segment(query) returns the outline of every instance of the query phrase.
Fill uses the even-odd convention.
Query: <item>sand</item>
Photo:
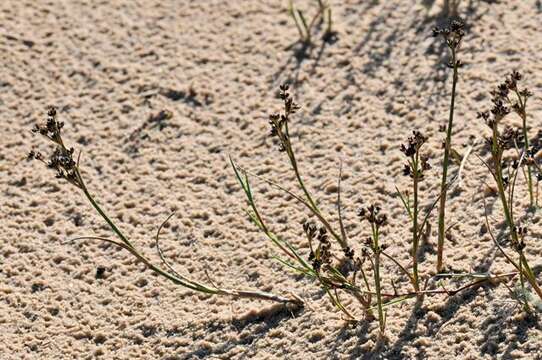
[[[427,205],[438,190],[442,134],[437,128],[446,123],[451,87],[450,70],[446,69],[447,49],[430,35],[432,26],[443,22],[453,1],[332,1],[337,41],[328,45],[316,36],[313,47],[299,57],[296,30],[281,1],[77,1],[5,0],[0,3],[0,111],[3,119],[0,142],[0,230],[0,359],[374,359],[448,359],[542,359],[542,328],[538,320],[524,315],[504,285],[479,287],[449,298],[441,296],[403,303],[388,311],[386,339],[378,340],[378,322],[362,320],[355,326],[344,322],[314,282],[283,270],[272,257],[277,251],[244,215],[246,203],[227,160],[230,154],[243,166],[298,190],[287,160],[268,136],[267,114],[281,109],[275,94],[280,83],[288,80],[302,109],[292,121],[293,139],[303,177],[325,211],[336,222],[336,184],[340,160],[343,165],[343,201],[347,230],[354,244],[361,244],[368,231],[355,215],[358,206],[377,201],[391,218],[382,240],[397,260],[408,265],[409,234],[407,218],[395,193],[395,185],[406,190],[410,181],[401,175],[404,159],[398,148],[414,128],[431,137],[427,149],[433,167],[422,187],[422,202]],[[460,72],[453,146],[462,153],[473,143],[473,153],[480,153],[480,140],[486,129],[475,113],[489,106],[489,90],[514,68],[525,73],[525,83],[535,94],[528,107],[533,136],[542,119],[542,40],[540,33],[542,5],[536,0],[515,1],[463,0],[456,9],[468,25],[460,57],[466,65]],[[152,241],[158,225],[173,211],[177,212],[161,236],[165,253],[179,271],[206,282],[206,271],[221,286],[259,289],[280,294],[294,293],[307,301],[305,309],[296,312],[266,302],[201,296],[156,276],[124,250],[91,241],[64,244],[73,237],[92,234],[113,236],[103,221],[92,210],[82,195],[38,163],[24,161],[29,149],[47,149],[43,141],[29,132],[34,123],[44,120],[48,104],[58,106],[66,141],[82,152],[81,165],[90,190],[143,253],[159,263]],[[449,198],[449,224],[454,224],[446,250],[446,262],[453,271],[513,271],[496,250],[484,226],[481,184],[491,180],[475,155],[466,162],[461,186]],[[254,180],[257,201],[274,230],[308,253],[301,226],[308,212],[281,192]],[[538,270],[542,264],[540,212],[525,214],[526,192],[522,181],[518,207],[529,227],[527,256]],[[436,224],[435,219],[421,265],[422,273],[429,276],[435,265]],[[498,203],[489,210],[495,231],[503,228]],[[386,279],[399,276],[392,264],[385,264]],[[152,121],[162,111],[172,112],[171,120]],[[298,6],[314,11],[307,1]],[[97,268],[106,270],[97,278]]]

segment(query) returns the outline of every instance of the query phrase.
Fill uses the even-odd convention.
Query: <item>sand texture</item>
[[[524,84],[535,94],[528,105],[531,136],[542,126],[542,6],[540,1],[332,0],[336,42],[326,43],[316,34],[313,47],[301,52],[296,28],[286,12],[286,1],[166,0],[0,0],[0,210],[0,359],[542,359],[542,326],[538,318],[525,316],[504,285],[477,287],[452,297],[438,296],[404,302],[388,310],[386,340],[378,340],[378,322],[363,320],[354,326],[345,322],[315,282],[285,270],[273,257],[278,251],[245,215],[246,201],[229,163],[229,154],[242,166],[299,191],[286,157],[269,136],[268,114],[281,109],[277,86],[287,80],[301,109],[291,120],[292,139],[304,180],[336,227],[336,203],[339,162],[343,161],[342,193],[346,230],[356,250],[369,234],[356,215],[357,207],[377,201],[391,219],[381,238],[397,261],[409,265],[410,234],[408,220],[394,188],[407,189],[411,181],[402,175],[404,156],[398,149],[415,128],[430,136],[426,151],[433,166],[422,185],[421,200],[427,206],[439,191],[443,133],[438,129],[447,123],[452,78],[446,65],[448,50],[440,38],[431,37],[431,27],[444,23],[454,2],[467,26],[460,57],[466,65],[460,70],[453,143],[460,154],[474,144],[459,185],[448,198],[449,225],[453,225],[446,249],[447,269],[459,272],[505,272],[514,270],[497,251],[484,225],[483,183],[493,181],[475,154],[486,157],[481,144],[488,130],[475,113],[490,106],[489,90],[514,68],[525,74]],[[304,310],[292,311],[265,301],[203,296],[158,277],[124,250],[96,241],[63,242],[80,235],[114,236],[78,190],[59,180],[41,164],[24,160],[30,148],[47,152],[47,143],[29,131],[36,122],[45,120],[47,105],[57,105],[67,143],[82,151],[81,166],[89,189],[143,253],[159,265],[153,238],[159,225],[174,210],[176,214],[162,233],[162,248],[177,270],[205,282],[208,274],[219,286],[257,289],[283,294],[293,293],[308,301]],[[256,200],[273,230],[299,247],[305,257],[309,252],[301,224],[309,215],[306,209],[278,190],[253,178]],[[542,211],[528,213],[525,181],[519,177],[517,211],[529,229],[526,253],[538,275],[542,266]],[[432,275],[436,261],[436,216],[420,264],[423,276]],[[493,232],[504,231],[502,212],[496,196],[487,197]],[[391,292],[390,278],[402,279],[393,263],[384,262],[384,287]],[[363,319],[359,305],[345,296],[344,301]],[[314,1],[299,1],[299,7],[315,12]],[[152,120],[162,111],[170,111],[173,117],[160,121]],[[513,114],[508,121],[519,127],[520,119]]]

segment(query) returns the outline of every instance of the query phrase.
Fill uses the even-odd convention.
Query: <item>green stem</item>
[[[379,319],[379,324],[381,333],[384,333],[385,327],[382,298],[381,290],[380,273],[380,256],[379,235],[379,231],[378,227],[373,223],[371,224],[373,236],[373,248],[375,256],[374,270],[375,284],[375,289],[377,298],[377,302]]]
[[[293,169],[297,180],[300,186],[311,206],[316,212],[320,212],[317,206],[309,192],[305,186],[300,174],[298,167],[296,158],[290,140],[290,136],[288,126],[288,121],[286,121],[285,126],[285,143],[286,141],[285,147]]]
[[[105,213],[89,192],[82,178],[78,169],[76,169],[77,176],[84,194],[93,207],[98,213],[108,224],[114,232],[126,246],[125,248],[139,260],[156,273],[166,278],[174,283],[198,292],[206,293],[212,295],[222,295],[231,296],[235,298],[253,298],[273,301],[285,303],[300,303],[299,299],[286,298],[265,292],[245,290],[224,289],[213,287],[209,287],[181,276],[176,276],[168,272],[153,264],[136,250],[130,241]]]
[[[310,210],[314,213],[331,234],[337,241],[340,245],[343,250],[347,248],[348,246],[346,238],[343,238],[336,233],[328,222],[321,213],[311,195],[307,189],[302,179],[299,171],[297,162],[290,139],[288,124],[288,118],[285,123],[284,132],[282,135],[279,129],[279,135],[282,141],[295,174],[298,183],[307,199]]]
[[[437,267],[437,272],[441,272],[443,268],[443,250],[445,234],[445,210],[447,195],[447,176],[451,146],[451,141],[454,113],[456,89],[458,78],[458,65],[456,59],[456,50],[452,48],[453,75],[453,79],[449,119],[447,129],[447,134],[445,143],[442,178],[441,185],[441,193],[439,210],[438,229]]]
[[[527,118],[525,110],[525,103],[521,102],[521,98],[518,93],[518,97],[521,104],[523,104],[520,116],[522,118],[522,122],[524,142],[524,151],[526,157],[529,149],[529,141],[526,122],[526,118]],[[528,187],[530,202],[530,206],[533,207],[535,203],[534,200],[533,185],[531,165],[527,161],[527,177]],[[517,89],[516,92],[517,94]]]
[[[418,229],[418,192],[419,172],[418,170],[419,154],[417,150],[416,153],[413,157],[412,172],[413,170],[413,236],[412,253],[413,265],[413,269],[414,285],[415,291],[419,291],[418,259],[419,238]]]
[[[525,310],[528,312],[530,312],[529,304],[528,304],[524,278],[523,269],[522,259],[520,254],[519,264],[520,268],[520,276],[521,292],[522,290],[521,296],[523,300]]]
[[[495,169],[495,177],[497,184],[499,195],[503,208],[507,225],[509,228],[513,243],[517,244],[521,243],[515,226],[510,208],[513,204],[508,205],[502,177],[502,167],[501,162],[502,156],[502,152],[499,148],[498,143],[498,135],[497,122],[496,120],[493,126],[492,147],[492,152]],[[520,262],[518,270],[524,275],[527,280],[542,301],[542,290],[537,283],[536,278],[525,257],[522,251],[520,251]]]

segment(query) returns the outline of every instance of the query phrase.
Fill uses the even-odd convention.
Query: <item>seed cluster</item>
[[[372,204],[365,208],[360,208],[358,211],[358,215],[362,221],[367,221],[371,224],[373,224],[379,227],[385,225],[387,222],[387,216],[380,213],[381,209],[380,207]]]
[[[444,38],[447,45],[454,54],[459,48],[461,44],[462,38],[464,37],[465,33],[464,29],[465,25],[462,20],[452,20],[447,27],[437,27],[433,28],[432,32],[434,37],[441,36]],[[462,65],[461,60],[456,60],[456,64],[451,63],[447,63],[450,68],[454,68],[454,66],[461,67]]]
[[[77,165],[73,158],[74,148],[66,148],[62,139],[61,133],[64,123],[57,120],[57,111],[53,106],[48,109],[46,124],[42,125],[36,124],[32,130],[33,133],[38,133],[48,139],[55,144],[55,148],[47,161],[42,154],[33,150],[29,152],[27,159],[32,160],[34,159],[45,163],[48,168],[56,171],[56,177],[65,180],[74,185],[80,188],[83,186],[77,171]]]
[[[526,246],[525,241],[524,239],[527,233],[527,227],[523,226],[516,226],[515,229],[517,233],[518,237],[518,241],[516,242],[512,236],[511,240],[511,244],[514,249],[515,250],[519,252],[523,251],[524,250]]]
[[[426,155],[420,154],[420,149],[426,142],[428,138],[418,131],[413,131],[413,135],[407,139],[407,145],[403,144],[401,145],[400,149],[404,154],[410,161],[404,165],[403,172],[403,176],[408,176],[412,178],[417,177],[418,180],[422,180],[424,176],[424,171],[430,170],[431,166],[428,162],[428,158]]]
[[[519,90],[518,83],[523,77],[519,72],[513,71],[509,76],[505,77],[504,81],[500,83],[497,87],[490,92],[492,96],[492,107],[489,111],[478,112],[477,117],[484,120],[491,129],[495,123],[499,123],[505,116],[509,114],[512,110],[521,116],[525,116],[525,107],[527,101],[533,94],[526,88]],[[512,91],[517,96],[515,101],[510,98],[510,94]]]
[[[294,114],[301,108],[298,104],[294,102],[292,97],[288,91],[290,86],[286,83],[279,86],[279,96],[282,100],[284,105],[284,113],[274,113],[269,116],[269,123],[271,126],[270,136],[279,138],[279,151],[286,151],[289,144],[289,136],[287,126],[290,115]]]
[[[465,23],[461,20],[457,19],[452,21],[445,27],[433,27],[433,36],[442,36],[446,39],[448,43],[451,48],[456,48],[459,46],[462,39],[465,34],[464,29]]]
[[[497,125],[509,114],[513,111],[522,117],[526,117],[526,105],[527,101],[533,94],[526,88],[520,89],[518,84],[524,77],[517,71],[513,71],[494,89],[490,91],[492,106],[490,110],[478,112],[476,117],[483,120],[492,130]],[[498,146],[505,150],[514,148],[526,140],[519,129],[512,129],[510,126],[506,125],[502,132],[498,133]],[[541,135],[539,131],[539,135],[533,141],[526,154],[526,163],[533,162],[536,154],[542,147],[538,137]],[[492,144],[492,139],[487,139],[488,144]]]
[[[365,239],[365,246],[362,250],[362,259],[357,258],[356,261],[358,265],[359,269],[366,256],[369,256],[367,248],[372,250],[376,254],[380,254],[380,252],[386,249],[386,245],[380,243],[378,239],[378,234],[381,227],[387,224],[387,216],[381,213],[381,208],[376,205],[372,204],[365,208],[360,208],[358,211],[358,215],[362,221],[366,221],[370,223],[373,228],[373,232],[371,236]]]
[[[323,227],[317,228],[315,224],[311,222],[304,222],[303,227],[304,231],[309,241],[310,251],[308,259],[312,264],[313,269],[317,272],[320,272],[323,265],[330,265],[332,256],[331,251],[331,244],[328,237],[327,230]],[[313,242],[315,240],[318,242],[318,246],[314,249]]]

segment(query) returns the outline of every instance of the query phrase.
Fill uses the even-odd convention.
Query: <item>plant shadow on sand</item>
[[[230,350],[238,346],[246,346],[245,357],[252,351],[256,351],[255,348],[258,341],[266,336],[270,330],[283,326],[293,319],[304,310],[300,307],[289,307],[281,305],[275,305],[259,311],[251,312],[230,321],[219,322],[213,321],[207,323],[203,325],[206,335],[211,335],[229,330],[238,334],[246,330],[247,336],[242,335],[237,338],[229,338],[224,340],[221,344],[217,344],[213,349],[206,347],[199,348],[187,353],[183,354],[186,358],[204,358],[208,356],[219,356],[227,354]],[[201,339],[192,339],[196,341]]]
[[[318,44],[304,42],[299,40],[286,47],[286,51],[291,51],[291,54],[283,65],[273,74],[270,86],[272,88],[277,88],[278,83],[287,82],[296,87],[299,83],[299,75],[303,62],[310,59],[313,59],[313,61],[310,72],[314,73],[320,62],[320,61],[324,54],[327,47],[339,42],[339,36],[335,31],[330,34],[327,34],[320,39],[318,39]],[[285,73],[292,74],[294,75],[288,75],[286,79],[282,79]],[[313,52],[316,48],[316,54],[313,58]]]
[[[430,320],[425,317],[428,311],[423,308],[423,300],[417,300],[412,306],[410,315],[396,341],[392,343],[385,339],[374,339],[369,330],[371,321],[362,321],[354,327],[349,323],[342,327],[331,346],[329,354],[334,354],[352,337],[356,337],[356,343],[350,351],[350,359],[372,359],[382,356],[392,359],[404,358],[403,349],[411,345],[417,338],[424,337],[435,338],[443,328],[449,324],[460,310],[472,303],[480,296],[485,296],[489,301],[493,299],[492,290],[496,287],[492,285],[485,285],[469,289],[457,295],[447,298],[439,310],[433,310],[441,317],[437,322]],[[212,321],[203,325],[205,332],[209,335],[230,329],[238,333],[248,330],[249,335],[233,340],[229,339],[211,349],[203,347],[184,354],[188,358],[204,358],[208,356],[222,356],[237,346],[246,346],[243,358],[250,358],[257,342],[268,334],[270,330],[283,326],[304,311],[300,308],[290,309],[283,306],[276,306],[270,311],[252,313],[230,321],[220,322]],[[510,321],[511,313],[515,307],[501,308],[494,314],[483,322],[480,326],[483,330],[483,339],[477,342],[481,354],[493,356],[501,352],[506,359],[519,344],[528,340],[527,332],[531,329],[541,330],[542,326],[534,316],[528,315],[520,321]],[[498,344],[503,342],[506,338],[506,332],[513,328],[513,340],[508,342],[506,349],[500,351]],[[415,356],[416,359],[425,359],[427,355],[422,348]],[[368,351],[366,346],[369,341],[375,341],[374,347]],[[420,323],[425,330],[421,332],[417,330]],[[542,267],[536,267],[536,273],[540,273]]]
[[[422,306],[422,302],[418,300],[414,305],[409,317],[402,331],[400,332],[396,341],[392,343],[385,339],[381,339],[376,342],[372,349],[367,350],[366,343],[372,340],[370,334],[367,333],[367,322],[356,330],[354,334],[344,331],[338,336],[336,347],[338,346],[353,336],[357,336],[357,343],[351,350],[350,359],[374,359],[383,356],[390,359],[398,359],[405,358],[409,355],[401,353],[404,348],[412,345],[412,342],[421,337],[433,337],[438,335],[439,330],[445,326],[463,306],[465,306],[474,301],[479,294],[477,294],[477,289],[469,289],[461,295],[457,295],[447,300],[441,311],[437,312],[441,318],[437,323],[431,322],[423,317],[428,313]],[[425,359],[427,356],[424,349],[420,349],[415,356],[416,359]],[[421,332],[417,330],[419,323],[425,323],[425,331]],[[489,291],[484,289],[487,296]]]
[[[381,24],[386,24],[388,19],[392,19],[397,6],[389,2],[368,26],[368,30],[360,41],[353,49],[354,54],[364,55],[368,56],[368,61],[358,71],[365,77],[377,77],[379,68],[392,66],[387,73],[394,74],[397,65],[392,60],[394,50],[398,48],[397,44],[405,41],[403,35],[413,31],[421,38],[432,38],[425,50],[425,55],[438,55],[438,59],[435,65],[438,71],[429,71],[426,76],[410,81],[408,75],[411,70],[411,66],[401,66],[401,70],[398,75],[394,75],[390,89],[395,93],[402,93],[409,90],[408,86],[414,82],[417,92],[426,92],[433,94],[429,99],[429,106],[439,102],[441,97],[447,96],[448,80],[450,72],[446,71],[446,62],[441,60],[448,57],[447,47],[444,42],[431,37],[431,29],[435,26],[441,27],[453,18],[461,18],[464,22],[468,33],[473,24],[477,23],[485,14],[479,12],[479,4],[484,3],[489,4],[498,3],[494,0],[472,0],[468,1],[452,0],[447,0],[440,6],[440,10],[435,14],[429,14],[430,10],[436,5],[436,0],[424,0],[423,4],[427,10],[425,14],[415,13],[410,17],[410,21],[404,21],[400,27],[394,26],[389,26],[382,28]],[[419,51],[420,42],[408,42],[403,54],[411,54]],[[385,106],[391,108],[394,97],[379,93],[380,98],[386,101]],[[365,13],[381,3],[377,1],[372,1],[367,4],[361,13]],[[361,89],[363,84],[353,84]]]
[[[411,310],[410,315],[396,341],[392,343],[385,339],[377,340],[371,351],[366,349],[366,343],[374,339],[368,331],[369,327],[369,321],[362,321],[353,331],[348,326],[342,327],[329,354],[335,353],[349,338],[357,337],[356,345],[351,349],[350,359],[373,359],[383,356],[390,359],[399,359],[406,358],[407,354],[402,353],[404,348],[410,346],[417,338],[424,337],[434,338],[438,336],[441,330],[453,320],[458,311],[472,303],[481,295],[489,301],[495,300],[492,293],[496,286],[488,284],[478,287],[474,287],[447,299],[435,312],[441,317],[436,323],[424,317],[428,311],[424,309],[422,300],[416,300]],[[483,337],[477,344],[482,355],[494,356],[498,353],[503,354],[503,358],[510,358],[517,345],[528,341],[528,330],[533,329],[542,330],[537,314],[526,314],[522,320],[511,320],[513,313],[517,308],[517,303],[506,307],[498,307],[495,313],[481,323],[480,327]],[[415,359],[425,359],[427,355],[422,348],[416,355]],[[542,265],[533,268],[536,274],[542,273]],[[505,334],[512,329],[513,339],[507,339]],[[426,331],[421,332],[416,329],[421,322]],[[499,344],[503,343],[507,341],[505,350],[499,349]],[[488,268],[491,264],[485,264]]]

